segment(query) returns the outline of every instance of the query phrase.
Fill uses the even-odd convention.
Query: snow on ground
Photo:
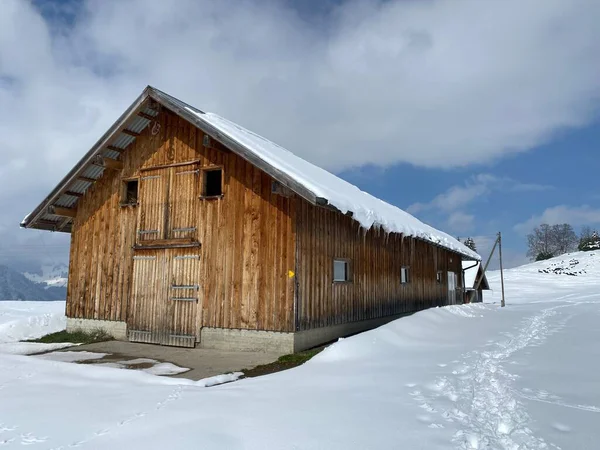
[[[18,448],[27,443],[35,448],[142,449],[185,448],[220,449],[389,449],[592,449],[600,439],[600,326],[600,253],[568,255],[587,267],[579,276],[539,272],[562,259],[506,271],[507,308],[499,308],[499,276],[493,272],[488,277],[494,290],[488,297],[492,303],[431,309],[390,323],[376,330],[339,341],[301,367],[284,372],[204,389],[211,383],[150,376],[145,373],[86,365],[69,364],[22,356],[0,355],[0,442],[6,448]]]
[[[96,362],[95,365],[120,369],[127,369],[138,370],[152,375],[161,376],[167,376],[181,374],[189,371],[189,368],[181,367],[171,363],[158,361],[153,359],[145,358],[136,358],[136,359],[111,362]],[[226,380],[229,381],[233,381],[243,374],[239,373],[235,378]],[[108,355],[106,354],[95,354],[98,355],[102,355],[101,358]]]
[[[46,360],[66,362],[75,362],[88,361],[92,360],[101,359],[109,354],[104,353],[100,353],[84,351],[65,351],[63,352],[51,352],[43,354],[37,355],[34,357]]]
[[[50,333],[64,330],[66,326],[66,319],[64,315],[65,309],[65,301],[47,302],[23,301],[0,301],[0,343],[5,342],[12,342],[30,339],[35,339]]]

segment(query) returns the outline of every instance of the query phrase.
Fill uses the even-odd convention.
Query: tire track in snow
[[[548,335],[563,327],[566,319],[550,326],[548,319],[556,315],[556,309],[578,305],[574,303],[545,309],[540,313],[525,320],[517,332],[507,335],[508,340],[496,343],[491,350],[469,352],[463,356],[459,368],[453,371],[451,376],[439,377],[428,393],[417,390],[411,393],[421,408],[431,414],[439,413],[446,422],[457,423],[460,429],[452,438],[457,448],[466,450],[491,448],[496,449],[538,449],[559,448],[536,436],[528,426],[530,419],[525,406],[520,400],[512,385],[516,377],[505,370],[503,365],[513,353],[530,346],[540,345]]]

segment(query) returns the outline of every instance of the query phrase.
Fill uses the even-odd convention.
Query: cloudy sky
[[[524,262],[526,232],[542,221],[600,226],[600,191],[597,180],[600,167],[600,3],[596,0],[391,0],[387,1],[201,0],[2,0],[0,19],[0,153],[0,262],[20,266],[67,260],[68,236],[17,228],[21,219],[32,210],[149,83],[202,109],[218,113],[261,134],[439,228],[459,236],[473,235],[483,251],[498,230],[504,232],[509,266]]]

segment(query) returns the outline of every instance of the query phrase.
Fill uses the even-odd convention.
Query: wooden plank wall
[[[461,259],[459,255],[412,238],[373,229],[366,232],[351,218],[333,210],[310,205],[306,202],[298,202],[297,223],[298,266],[297,275],[299,303],[298,314],[298,329],[303,330],[415,311],[447,303],[447,274],[449,270],[456,272],[461,280]],[[348,283],[333,283],[333,258],[350,259],[353,280]],[[403,266],[410,266],[410,283],[400,284],[400,271]],[[442,283],[436,282],[437,270],[443,271]]]
[[[139,210],[144,207],[120,207],[122,179],[149,174],[151,168],[195,161],[201,167],[223,166],[224,194],[220,199],[194,201],[195,215],[178,206],[179,214],[196,217],[197,237],[201,244],[199,277],[201,305],[197,317],[198,326],[281,331],[293,331],[294,281],[287,273],[295,268],[295,228],[296,200],[271,193],[271,178],[216,142],[211,148],[204,148],[202,132],[166,109],[162,109],[159,116],[160,131],[153,136],[151,132],[152,126],[146,128],[122,156],[124,167],[123,171],[108,171],[80,200],[72,232],[67,309],[67,317],[127,321],[132,282],[134,246],[140,217]]]

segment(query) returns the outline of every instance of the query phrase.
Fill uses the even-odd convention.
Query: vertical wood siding
[[[272,178],[213,141],[212,149],[203,147],[203,134],[193,126],[164,108],[159,116],[160,131],[153,136],[149,126],[123,154],[124,170],[107,171],[80,201],[73,227],[67,309],[67,317],[126,321],[131,325],[144,324],[148,314],[156,316],[166,303],[167,288],[180,272],[174,271],[171,278],[155,275],[161,271],[146,260],[134,260],[134,256],[154,254],[159,262],[169,250],[133,250],[134,244],[158,238],[137,232],[159,230],[160,239],[195,239],[200,242],[199,259],[195,275],[199,286],[197,311],[194,324],[194,333],[198,333],[201,326],[280,331],[293,331],[294,281],[287,273],[295,267],[295,227],[296,199],[271,194]],[[223,167],[223,198],[206,200],[199,198],[201,177],[195,170],[215,166]],[[139,206],[120,206],[123,178],[140,177]],[[139,311],[134,298],[145,298],[147,289],[161,279],[161,285],[154,288],[163,299],[162,305]],[[174,319],[169,328],[189,330],[189,322],[181,323]],[[175,316],[188,317],[175,311]],[[171,308],[184,307],[172,304]]]
[[[416,311],[430,307],[446,305],[448,301],[447,272],[454,271],[461,278],[461,259],[459,255],[415,239],[374,229],[365,232],[356,221],[336,211],[311,205],[305,202],[298,202],[297,223],[298,266],[297,275],[299,303],[298,320],[298,330],[304,330]],[[335,258],[350,260],[352,282],[333,282],[333,262]],[[410,267],[410,283],[400,284],[400,273],[403,266]],[[442,284],[436,281],[438,270],[443,271]]]
[[[329,209],[313,206],[295,197],[285,197],[271,193],[272,178],[213,141],[211,148],[203,147],[203,132],[163,108],[157,119],[160,127],[149,126],[123,154],[124,170],[107,171],[80,201],[72,232],[67,309],[67,317],[127,321],[131,329],[154,334],[149,339],[165,341],[164,335],[198,335],[201,327],[283,331],[302,330],[414,311],[448,303],[447,271],[455,271],[461,284],[461,259],[459,255],[414,239],[373,229],[366,232],[351,218]],[[215,199],[201,199],[202,169],[216,166],[223,169],[223,197]],[[158,239],[197,240],[200,246],[193,249],[133,249],[136,244],[145,244]],[[120,206],[123,179],[139,177],[139,205]],[[333,283],[333,258],[350,259],[352,278],[351,283]],[[198,304],[172,300],[174,286],[197,285]],[[400,268],[410,266],[410,284],[400,284]],[[189,255],[196,251],[200,258],[195,262],[177,257]],[[194,296],[194,291],[182,289],[177,296]],[[443,271],[441,284],[436,281],[437,270]],[[187,345],[183,337],[178,345]]]

